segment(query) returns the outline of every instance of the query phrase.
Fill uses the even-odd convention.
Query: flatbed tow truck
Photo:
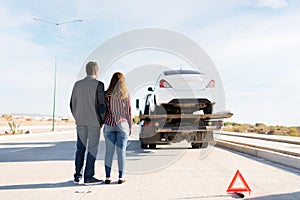
[[[146,149],[146,148],[155,149],[157,145],[167,144],[179,142],[185,140],[191,143],[192,148],[206,148],[210,142],[214,142],[213,132],[221,129],[223,125],[223,118],[230,118],[233,114],[229,112],[223,112],[225,113],[207,114],[159,114],[161,115],[153,114],[142,114],[138,117],[140,117],[141,130],[140,135],[141,148]]]

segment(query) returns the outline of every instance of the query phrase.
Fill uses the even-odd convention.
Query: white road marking
[[[10,151],[11,153],[16,152],[17,152],[30,149],[35,148],[42,147],[42,148],[55,146],[51,144],[44,144],[42,145],[31,145],[26,147],[26,145],[21,145],[25,148],[21,148],[19,147],[21,146],[17,146],[20,148],[14,150]],[[11,145],[8,146],[13,147]]]
[[[26,148],[18,149],[10,151],[11,153],[16,152],[17,152],[29,149],[35,148],[37,147],[28,147]]]

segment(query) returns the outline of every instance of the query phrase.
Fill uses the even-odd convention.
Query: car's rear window
[[[191,70],[167,70],[169,71],[165,71],[164,74],[166,76],[171,75],[186,74],[204,74],[202,73],[197,71]]]

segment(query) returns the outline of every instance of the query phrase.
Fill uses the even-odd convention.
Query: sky
[[[53,80],[55,59],[57,63],[57,81],[56,116],[71,116],[69,109],[69,101],[72,88],[87,57],[100,45],[111,38],[124,32],[142,28],[159,28],[175,31],[188,37],[199,44],[206,52],[214,63],[222,80],[225,92],[226,102],[226,108],[235,114],[229,121],[234,121],[240,123],[264,123],[268,125],[284,125],[291,126],[300,125],[300,86],[299,82],[300,72],[300,2],[296,0],[193,0],[186,1],[158,0],[147,1],[143,0],[69,0],[61,1],[57,0],[49,1],[29,0],[25,1],[15,0],[0,0],[0,114],[11,113],[19,113],[51,115],[53,100]],[[33,20],[34,17],[54,22],[63,22],[81,18],[83,22],[77,22],[56,26],[51,24]],[[178,62],[178,66],[183,64]]]

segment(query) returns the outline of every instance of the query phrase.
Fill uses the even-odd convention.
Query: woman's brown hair
[[[124,75],[120,72],[115,72],[117,73],[114,73],[111,79],[108,89],[106,90],[106,94],[109,95],[110,95],[114,98],[118,98],[123,99],[128,98],[128,92]]]

